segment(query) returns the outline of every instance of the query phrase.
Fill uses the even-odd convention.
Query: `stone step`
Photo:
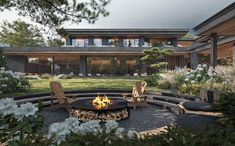
[[[188,100],[179,98],[172,97],[159,95],[152,95],[152,98],[153,100],[164,101],[175,104],[178,104],[185,101],[189,101]]]

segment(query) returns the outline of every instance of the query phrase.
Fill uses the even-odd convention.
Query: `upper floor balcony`
[[[38,54],[41,55],[45,54],[57,55],[64,55],[68,54],[73,55],[88,55],[86,56],[93,55],[139,55],[139,56],[143,55],[143,51],[147,49],[150,49],[150,47],[134,47],[136,48],[130,47],[113,47],[115,48],[109,47],[105,47],[107,48],[101,47],[4,47],[0,48],[3,52],[4,54],[9,55],[34,55]],[[158,47],[161,49],[174,49],[174,53],[177,54],[183,54],[187,53],[187,48],[179,47]]]

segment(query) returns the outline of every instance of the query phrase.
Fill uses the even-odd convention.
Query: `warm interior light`
[[[98,94],[96,98],[92,101],[93,106],[95,106],[97,110],[98,109],[104,108],[108,107],[108,106],[111,102],[111,100],[105,95],[104,97],[100,97],[99,94]]]

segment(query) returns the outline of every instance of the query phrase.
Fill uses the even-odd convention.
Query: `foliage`
[[[232,68],[233,67],[220,66],[216,66],[215,69],[204,64],[205,65],[201,65],[199,64],[195,70],[191,70],[190,72],[185,73],[185,79],[178,89],[179,92],[181,93],[193,95],[200,95],[200,89],[204,88],[207,89],[217,90],[221,92],[227,92],[232,90],[233,77],[235,72],[234,71]]]
[[[160,89],[164,89],[177,88],[183,84],[186,77],[185,76],[185,75],[188,71],[185,67],[183,68],[176,68],[175,70],[171,71],[167,71],[161,74],[161,78],[158,81],[158,86]]]
[[[166,57],[172,54],[173,52],[173,50],[171,49],[164,49],[162,50],[158,48],[150,48],[152,49],[144,50],[144,52],[145,56],[141,58],[142,61],[148,65],[149,65],[149,68],[148,73],[151,74],[155,73],[155,72],[165,68],[167,66]]]
[[[24,16],[28,16],[34,21],[41,24],[50,26],[52,27],[59,26],[65,22],[70,20],[74,23],[79,23],[83,20],[87,20],[89,23],[93,23],[97,20],[100,15],[106,16],[109,14],[108,13],[105,9],[106,5],[111,1],[109,0],[96,0],[84,1],[80,1],[72,0],[74,1],[66,0],[32,0],[27,0],[21,1],[23,0],[0,0],[0,10],[8,9],[10,10],[15,9],[17,10],[19,15]]]
[[[158,81],[158,83],[157,87],[161,89],[172,89],[173,87],[172,82],[171,82],[168,80],[162,80],[162,79]]]
[[[43,138],[40,133],[39,131],[41,130],[43,124],[43,120],[39,113],[38,108],[33,105],[33,104],[29,103],[21,104],[19,107],[14,100],[10,98],[5,98],[7,99],[1,99],[0,102],[0,125],[1,123],[0,132],[0,141],[2,142],[6,142],[6,141],[10,144],[8,145],[13,145],[17,143],[20,145],[26,144],[35,144],[35,143],[43,140]]]
[[[193,39],[194,37],[194,35],[190,33],[189,33],[185,35],[181,38],[187,39],[191,39],[189,38]]]
[[[154,86],[158,85],[158,82],[157,81],[162,77],[158,74],[156,73],[154,74],[148,75],[148,76],[144,78],[144,82],[145,80],[149,86]]]
[[[220,97],[215,106],[215,107],[217,110],[222,112],[223,113],[223,117],[221,118],[221,122],[225,124],[233,125],[235,128],[235,93],[231,92],[225,92],[220,94]]]
[[[49,39],[47,43],[49,47],[60,47],[64,45],[64,42],[60,39]]]
[[[23,21],[17,20],[18,21],[13,21],[13,23],[5,22],[4,21],[1,27],[2,31],[0,33],[0,42],[7,44],[13,47],[36,47],[43,46],[44,44],[44,40],[40,31],[37,27],[27,23]]]
[[[181,85],[178,89],[178,93],[179,91],[180,93],[189,95],[200,96],[200,90],[206,87],[204,86],[206,85],[200,84],[195,83],[193,84],[185,84]]]
[[[30,86],[30,85],[28,80],[23,77],[20,76],[15,74],[11,71],[5,71],[5,69],[3,68],[1,68],[0,78],[1,84],[1,91],[3,94],[12,92],[16,92],[23,91],[31,87]]]

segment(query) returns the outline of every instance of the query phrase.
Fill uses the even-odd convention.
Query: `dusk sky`
[[[66,28],[192,28],[201,22],[205,20],[217,12],[221,10],[225,7],[235,1],[233,0],[111,0],[111,2],[107,8],[111,14],[109,16],[104,18],[102,17],[94,24],[89,24],[86,22],[82,22],[80,25],[68,23],[63,26]],[[0,23],[4,20],[12,21],[20,18],[30,23],[29,19],[17,16],[16,12],[3,11],[5,12],[0,12]]]

